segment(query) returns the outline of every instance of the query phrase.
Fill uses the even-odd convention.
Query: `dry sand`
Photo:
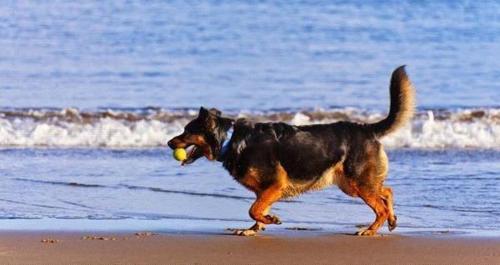
[[[328,234],[309,236],[266,235],[246,238],[237,236],[212,234],[198,235],[111,233],[51,232],[0,232],[0,264],[500,264],[500,238],[472,238],[453,236],[443,236],[421,237],[394,235],[369,238],[338,234]]]

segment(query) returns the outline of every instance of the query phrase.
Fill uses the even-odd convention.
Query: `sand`
[[[500,264],[500,238],[477,238],[454,236],[435,236],[425,237],[394,235],[366,238],[340,234],[321,234],[312,236],[288,235],[266,235],[248,238],[221,234],[196,234],[180,235],[176,234],[126,233],[40,232],[14,232],[0,232],[0,264]]]

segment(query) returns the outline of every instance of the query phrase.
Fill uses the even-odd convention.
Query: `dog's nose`
[[[168,141],[167,145],[168,143],[168,145],[171,149],[175,149],[176,147],[176,146],[173,139],[169,141]]]

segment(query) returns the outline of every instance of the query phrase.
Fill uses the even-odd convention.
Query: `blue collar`
[[[220,155],[222,157],[226,154],[230,147],[230,144],[233,133],[234,131],[232,126],[227,132],[226,138],[223,143],[221,148]]]

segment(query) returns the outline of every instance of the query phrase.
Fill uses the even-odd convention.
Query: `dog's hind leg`
[[[393,207],[393,193],[391,188],[386,186],[385,185],[382,189],[382,198],[387,207],[389,212],[388,219],[388,223],[389,231],[391,231],[395,229],[397,225],[397,217],[394,212]]]
[[[368,206],[375,212],[376,218],[374,222],[366,229],[360,230],[362,231],[357,232],[357,235],[367,236],[371,236],[376,234],[378,230],[385,222],[388,218],[390,211],[388,206],[383,198],[379,193],[372,190],[366,190],[366,191],[362,189],[359,195]]]
[[[383,183],[387,175],[388,169],[388,161],[386,153],[381,146],[378,148],[379,156],[370,155],[370,159],[365,162],[365,171],[357,180],[358,194],[363,200],[374,212],[376,216],[375,220],[368,228],[357,233],[359,235],[374,235],[383,224],[388,220],[389,230],[392,231],[396,226],[396,217],[393,208],[393,196],[392,189],[388,187],[384,187]]]

